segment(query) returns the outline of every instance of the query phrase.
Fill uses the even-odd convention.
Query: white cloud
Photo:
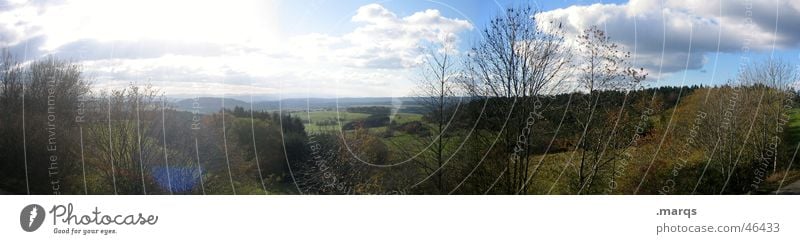
[[[30,37],[41,33],[41,27],[31,23],[31,20],[35,19],[42,10],[41,6],[27,4],[23,1],[11,1],[13,2],[0,3],[0,31],[0,45],[7,46],[17,45],[18,44]]]
[[[717,51],[731,53],[741,52],[744,46],[751,51],[767,51],[772,49],[774,41],[776,48],[795,48],[800,44],[800,10],[798,1],[755,1],[748,5],[740,1],[632,0],[624,4],[596,4],[585,6],[575,6],[543,12],[536,16],[542,25],[549,25],[550,20],[563,24],[569,38],[574,38],[582,30],[594,25],[605,28],[612,40],[622,44],[629,51],[636,49],[638,63],[653,71],[661,69],[665,73],[677,72],[686,69],[701,69],[705,63],[705,54]],[[661,66],[662,49],[664,53],[664,67]]]
[[[379,4],[371,4],[360,7],[351,19],[353,22],[364,24],[353,31],[340,36],[332,36],[321,34],[311,34],[297,37],[291,42],[298,44],[293,50],[305,50],[302,55],[340,62],[353,67],[391,69],[410,68],[420,63],[422,56],[421,49],[425,43],[432,43],[443,44],[447,42],[458,42],[455,36],[459,33],[473,29],[472,24],[465,20],[444,17],[438,10],[430,9],[404,17],[399,17]]]
[[[391,24],[396,22],[397,18],[395,14],[389,11],[382,6],[378,4],[370,4],[361,7],[358,9],[356,15],[351,18],[352,21],[359,22],[363,22],[375,24]]]
[[[445,17],[438,10],[430,9],[417,12],[407,16],[400,16],[378,4],[360,6],[350,20],[357,27],[347,33],[336,35],[321,33],[287,36],[280,31],[275,7],[257,0],[231,1],[170,1],[146,0],[116,1],[94,0],[68,0],[63,2],[49,2],[45,4],[17,3],[7,9],[0,9],[0,45],[11,46],[26,44],[27,52],[33,56],[49,54],[82,61],[98,88],[120,87],[130,82],[142,82],[149,79],[170,94],[204,93],[215,94],[283,93],[295,95],[309,92],[313,95],[366,96],[405,96],[409,87],[408,69],[418,64],[421,59],[420,47],[428,43],[457,42],[458,34],[474,27],[466,20]]]

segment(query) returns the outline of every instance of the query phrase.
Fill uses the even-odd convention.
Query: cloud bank
[[[594,25],[605,28],[611,39],[621,44],[629,51],[635,51],[637,63],[653,72],[671,73],[686,70],[699,70],[708,62],[706,54],[716,52],[731,53],[769,51],[773,49],[790,49],[800,47],[800,5],[800,1],[700,1],[678,0],[633,0],[623,4],[596,4],[585,6],[574,6],[542,12],[536,16],[543,26],[554,28],[550,21],[562,24],[569,38],[575,38],[580,31]]]

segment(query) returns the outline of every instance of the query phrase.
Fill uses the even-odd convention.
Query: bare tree
[[[108,91],[99,93],[92,101],[89,116],[91,125],[87,129],[87,151],[91,151],[86,160],[91,169],[95,169],[108,184],[95,184],[93,191],[109,191],[120,194],[137,194],[164,193],[156,188],[152,175],[148,170],[157,165],[152,164],[164,160],[158,136],[161,130],[161,103],[158,99],[158,91],[150,86],[139,87],[132,84],[127,88]]]
[[[625,104],[614,104],[610,106],[597,106],[601,99],[601,94],[610,94],[606,91],[632,90],[636,88],[646,77],[643,68],[637,69],[632,68],[629,62],[631,56],[629,52],[624,52],[620,46],[612,41],[603,30],[595,26],[585,30],[578,37],[578,68],[579,72],[576,77],[579,88],[586,92],[587,96],[579,96],[583,103],[573,109],[576,123],[579,127],[580,133],[575,154],[579,153],[577,172],[577,188],[578,192],[591,187],[598,172],[608,164],[612,164],[621,154],[623,149],[630,146],[625,139],[631,134],[620,132],[627,128],[629,132],[633,129],[623,120]],[[608,99],[614,101],[617,99]]]
[[[75,170],[79,170],[79,164],[75,164],[79,148],[77,123],[75,118],[78,113],[78,105],[80,98],[89,92],[89,84],[83,76],[81,66],[75,63],[50,56],[29,62],[22,62],[5,50],[0,61],[0,78],[2,82],[0,89],[0,110],[3,114],[0,123],[3,132],[0,147],[6,150],[0,156],[0,170],[7,179],[0,187],[8,183],[11,191],[22,193],[45,194],[64,194],[77,192],[79,184],[82,193],[83,186],[74,175]]]
[[[452,139],[448,129],[459,101],[457,94],[457,81],[461,75],[460,60],[453,45],[455,45],[452,40],[442,40],[442,46],[434,45],[428,48],[426,58],[420,70],[420,78],[415,94],[416,100],[427,112],[425,119],[431,123],[432,132],[418,137],[418,141],[415,152],[422,151],[416,161],[428,175],[435,174],[435,185],[440,194],[445,192],[445,167],[451,154],[447,148],[448,142]],[[413,152],[408,155],[413,158]]]
[[[720,88],[722,95],[710,97],[710,107],[718,104],[715,108],[723,108],[721,114],[713,116],[712,127],[705,132],[712,141],[718,141],[718,148],[714,156],[715,160],[711,163],[712,169],[716,169],[722,181],[717,184],[723,186],[714,193],[737,193],[758,190],[761,182],[780,168],[779,162],[789,162],[791,155],[782,154],[789,145],[783,142],[785,129],[790,118],[790,110],[794,105],[791,84],[798,80],[798,71],[787,61],[771,59],[747,64],[740,69],[734,85]],[[704,182],[708,181],[709,176],[704,176]],[[714,110],[715,106],[707,109]]]
[[[796,96],[790,85],[799,79],[798,72],[791,63],[781,60],[766,60],[744,64],[739,71],[735,80],[730,80],[727,84],[708,90],[704,101],[698,110],[709,111],[698,133],[698,141],[708,154],[701,174],[696,181],[693,192],[707,194],[741,193],[758,190],[761,184],[771,174],[775,173],[782,168],[781,162],[789,163],[794,145],[784,142],[785,137],[792,138],[786,132],[790,115],[790,110],[796,102],[792,99]]]
[[[772,173],[776,173],[778,166],[779,148],[784,128],[789,120],[789,111],[792,107],[794,102],[792,101],[793,95],[791,85],[800,79],[798,72],[792,64],[786,61],[777,59],[771,59],[758,63],[753,63],[744,67],[740,72],[738,78],[741,85],[746,86],[752,86],[756,89],[761,92],[760,96],[761,112],[756,115],[759,130],[754,136],[757,143],[756,147],[761,154],[759,160],[769,164],[772,160]]]
[[[504,139],[498,149],[513,153],[509,160],[502,159],[498,163],[503,164],[504,169],[500,176],[504,179],[498,186],[505,194],[527,193],[527,183],[537,170],[531,168],[529,157],[532,148],[530,130],[532,126],[531,122],[539,118],[537,108],[538,96],[547,93],[548,89],[555,89],[566,79],[571,57],[563,38],[563,33],[560,26],[549,32],[539,26],[535,17],[537,12],[529,6],[515,8],[509,8],[491,21],[482,33],[482,38],[470,52],[466,70],[469,77],[464,83],[467,91],[476,97],[486,99],[491,114],[487,114],[483,119],[489,124],[503,127],[500,132]]]
[[[3,50],[0,62],[0,111],[3,111],[0,116],[0,135],[0,147],[3,151],[0,155],[0,176],[4,179],[0,184],[1,189],[18,193],[25,193],[29,192],[29,187],[27,187],[25,180],[25,158],[23,144],[19,142],[23,142],[22,111],[24,78],[24,70],[17,59],[8,50]]]

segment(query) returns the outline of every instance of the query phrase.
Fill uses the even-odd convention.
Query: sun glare
[[[165,1],[150,0],[130,1],[114,1],[90,0],[70,2],[47,10],[49,12],[39,20],[52,29],[44,30],[51,34],[44,49],[52,50],[67,43],[81,39],[93,39],[103,41],[119,41],[152,40],[213,43],[218,44],[235,44],[249,46],[260,46],[268,44],[274,40],[277,34],[277,25],[275,20],[274,7],[271,2],[251,0],[235,1],[191,1],[187,0]]]

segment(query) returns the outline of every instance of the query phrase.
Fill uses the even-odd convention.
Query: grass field
[[[369,114],[361,113],[353,113],[342,111],[314,111],[308,112],[302,111],[296,112],[292,112],[292,116],[302,119],[307,132],[326,130],[339,130],[341,126],[355,120],[362,119],[369,117]],[[417,121],[422,119],[422,115],[409,113],[398,113],[391,119],[398,124],[401,124],[413,121]],[[339,123],[331,123],[334,125],[326,126],[321,126],[316,123],[325,121],[330,122],[336,122],[338,117]],[[370,128],[370,131],[377,132],[386,130],[385,125],[384,127]]]
[[[344,110],[337,111],[317,111],[307,112],[303,111],[297,112],[293,112],[292,116],[299,118],[306,121],[309,120],[313,123],[320,121],[327,120],[334,120],[334,121],[338,118],[343,121],[349,121],[366,118],[370,114],[358,113],[354,113],[343,111]]]
[[[301,111],[292,113],[292,116],[299,118],[304,121],[305,130],[308,132],[318,132],[326,130],[338,130],[343,125],[351,121],[359,119],[367,118],[370,114],[360,113],[353,113],[342,110],[338,111],[332,110],[334,111],[313,111],[309,112]],[[332,125],[321,126],[316,123],[326,121]],[[336,123],[338,118],[339,123]]]
[[[770,175],[765,181],[755,194],[773,194],[773,191],[778,190],[778,186],[785,186],[800,180],[800,166],[795,163],[788,171],[784,169]],[[794,157],[794,153],[796,148],[800,142],[800,109],[793,109],[790,113],[790,119],[786,129],[788,140],[788,149],[786,153]],[[795,162],[797,162],[798,158],[794,158]]]
[[[789,134],[789,145],[794,146],[796,146],[800,140],[800,109],[793,109],[790,114],[790,120],[787,126],[787,131]]]
[[[422,115],[418,114],[408,113],[397,113],[392,119],[393,122],[394,120],[397,124],[401,124],[413,121],[419,121],[422,119]]]
[[[307,132],[317,132],[325,130],[338,130],[345,124],[352,121],[369,117],[371,115],[364,113],[359,113],[347,112],[343,109],[339,111],[314,111],[308,112],[302,111],[292,112],[291,115],[304,121],[304,125]],[[391,120],[398,124],[401,124],[413,121],[418,121],[422,119],[422,115],[411,113],[398,113],[393,116]],[[370,128],[370,132],[379,133],[386,130],[386,126],[382,127]],[[336,122],[338,117],[339,123],[333,123],[333,125],[325,126],[321,126],[316,123],[325,121],[330,122]]]

